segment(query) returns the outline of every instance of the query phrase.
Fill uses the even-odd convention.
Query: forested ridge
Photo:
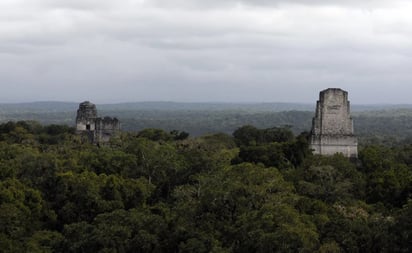
[[[292,131],[296,134],[310,130],[314,113],[314,109],[310,111],[303,111],[299,105],[266,104],[246,105],[199,104],[191,108],[188,104],[170,103],[159,104],[147,103],[139,103],[126,108],[130,104],[120,105],[104,105],[99,111],[100,115],[116,116],[121,122],[121,127],[123,131],[137,132],[147,128],[158,128],[170,131],[177,129],[187,132],[192,136],[198,136],[220,132],[231,135],[236,129],[244,125],[251,125],[261,128],[269,128],[275,126],[290,126]],[[355,134],[358,136],[360,145],[378,144],[391,145],[409,143],[412,139],[412,111],[410,107],[400,108],[385,107],[381,110],[377,107],[359,106],[353,114]],[[0,123],[5,123],[9,121],[32,120],[37,121],[45,125],[56,124],[66,124],[70,126],[74,126],[76,115],[76,104],[63,104],[48,103],[44,104],[36,104],[8,106],[0,105]],[[291,111],[278,111],[285,108],[296,109]]]
[[[350,161],[342,156],[322,157],[312,155],[308,145],[308,133],[295,134],[288,126],[259,128],[249,125],[238,128],[231,134],[220,133],[191,137],[184,131],[167,131],[153,128],[135,132],[123,132],[107,145],[98,146],[90,144],[70,127],[63,125],[43,125],[31,121],[7,122],[0,125],[0,252],[251,252],[412,252],[412,145],[405,142],[401,145],[365,145],[360,148],[359,159]]]

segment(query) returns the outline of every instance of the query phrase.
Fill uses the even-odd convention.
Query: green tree
[[[174,196],[177,200],[177,206],[178,224],[181,224],[180,233],[187,236],[191,243],[202,244],[201,248],[209,251],[220,245],[205,244],[205,233],[213,238],[206,240],[209,242],[218,241],[222,243],[220,247],[224,249],[231,249],[235,252],[280,252],[310,251],[315,249],[318,244],[318,236],[315,225],[309,220],[302,218],[294,207],[294,200],[297,196],[293,195],[293,186],[284,181],[279,171],[273,168],[266,168],[250,164],[240,164],[212,174],[202,174],[197,176],[197,183],[179,187],[174,191]]]

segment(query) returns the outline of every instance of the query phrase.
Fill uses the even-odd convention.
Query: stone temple
[[[106,117],[102,118],[98,117],[97,112],[96,106],[88,101],[80,103],[79,108],[77,111],[76,124],[76,128],[78,133],[87,135],[92,142],[96,144],[105,143],[107,142],[115,135],[120,131],[120,121],[116,118]]]
[[[338,153],[342,153],[345,157],[356,158],[358,151],[357,145],[358,145],[356,136],[354,134],[353,121],[350,115],[350,103],[348,100],[348,93],[342,89],[336,88],[330,88],[320,92],[320,97],[316,107],[316,114],[313,119],[310,144],[314,154],[327,155],[332,155]]]

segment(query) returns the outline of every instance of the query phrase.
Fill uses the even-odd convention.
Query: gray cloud
[[[0,73],[1,101],[53,100],[78,101],[87,99],[99,102],[139,101],[146,100],[203,101],[276,101],[311,102],[316,99],[319,90],[329,87],[341,87],[350,91],[353,103],[408,103],[412,76],[408,68],[412,62],[412,19],[410,15],[412,5],[402,1],[391,1],[392,6],[385,6],[389,1],[363,1],[363,4],[374,7],[366,10],[354,1],[269,1],[238,1],[160,1],[99,1],[95,0],[69,1],[33,0],[28,4],[17,1],[6,0],[1,3],[0,24]]]
[[[383,0],[361,0],[363,1],[355,0],[212,0],[208,1],[196,0],[154,0],[146,2],[149,4],[162,7],[167,6],[167,7],[180,8],[184,7],[191,8],[205,7],[210,8],[232,7],[235,6],[250,6],[273,7],[280,7],[283,5],[288,5],[321,6],[319,5],[328,6],[342,6],[370,8],[374,8],[380,6],[388,6],[393,5],[393,1]]]

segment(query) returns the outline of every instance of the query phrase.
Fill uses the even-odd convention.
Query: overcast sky
[[[355,104],[378,103],[412,103],[412,1],[385,0],[30,0],[0,0],[0,102],[53,101],[77,101],[90,100],[97,103],[144,101],[218,102],[292,102],[315,103],[320,90],[330,87],[340,87],[348,91],[350,100]]]

